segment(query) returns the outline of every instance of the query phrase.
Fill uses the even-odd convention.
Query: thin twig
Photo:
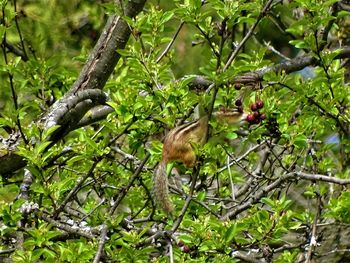
[[[319,47],[322,51],[327,44],[328,35],[332,27],[336,20],[337,14],[339,10],[338,7],[338,3],[334,3],[331,8],[331,15],[333,18],[334,19],[330,19],[326,26],[324,28],[321,35],[321,39],[322,41]]]
[[[13,252],[17,249],[14,248],[10,249],[0,250],[0,255],[9,254],[13,253]]]
[[[7,48],[9,52],[11,52],[17,56],[21,57],[21,58],[24,62],[28,61],[28,59],[22,51],[13,44],[12,44],[7,41],[5,42],[4,43],[5,47]]]
[[[245,158],[252,152],[259,148],[261,146],[266,143],[265,139],[258,144],[255,145],[249,149],[243,154],[225,166],[218,170],[218,173],[220,173],[237,163],[244,159]]]
[[[111,139],[108,144],[108,146],[110,146],[116,141],[123,135],[127,132],[130,127],[136,122],[136,118],[134,118],[124,127],[123,131],[116,136]]]
[[[238,53],[247,41],[250,38],[260,21],[266,14],[271,5],[274,0],[269,0],[266,4],[253,25],[245,36],[242,40],[236,47],[234,51],[231,55],[224,67],[222,71],[226,71],[238,54]]]
[[[176,221],[175,221],[171,230],[171,233],[173,233],[177,230],[181,223],[189,206],[190,202],[191,202],[195,187],[200,169],[200,167],[201,166],[197,165],[194,170],[192,176],[192,183],[190,189],[190,191],[183,206],[179,216]]]
[[[185,22],[182,21],[178,27],[171,41],[170,41],[165,49],[160,56],[156,59],[156,63],[159,63],[166,55],[169,51],[176,39],[183,26]]]
[[[204,31],[200,26],[200,25],[197,24],[196,26],[207,41],[215,56],[218,58],[221,55],[216,50],[208,34],[205,32]]]
[[[323,70],[326,76],[329,90],[330,90],[331,98],[332,99],[334,99],[334,93],[332,88],[331,81],[330,82],[331,76],[329,75],[328,68],[329,70],[329,65],[325,65],[324,60],[321,55],[322,47],[322,42],[321,45],[319,44],[317,30],[314,33],[315,42],[316,48],[316,54],[320,62],[320,66]]]
[[[8,69],[7,71],[8,75],[10,84],[11,91],[15,109],[16,111],[16,123],[17,125],[22,138],[26,145],[27,143],[28,145],[28,141],[24,134],[21,126],[21,122],[19,116],[19,112],[18,97],[16,93],[13,81],[13,75]],[[2,40],[2,44],[3,54],[6,66],[7,64],[8,66],[8,59],[7,57],[5,44],[6,42],[6,32],[5,32]],[[6,24],[5,19],[5,6],[3,6],[2,11],[2,15],[4,20],[1,22],[5,25]]]
[[[148,188],[143,181],[141,177],[139,181],[140,183],[140,184],[144,189],[148,198],[147,202],[146,202],[144,207],[146,207],[146,203],[147,205],[148,201],[152,203],[151,204],[152,209],[147,218],[152,219],[154,214],[155,214],[156,206],[153,199],[152,194]],[[139,214],[137,213],[130,219],[133,220]],[[141,208],[143,209],[139,211],[141,212],[144,208]]]
[[[54,216],[52,217],[56,217],[64,208],[67,203],[72,199],[73,195],[77,193],[82,185],[88,177],[92,176],[94,170],[100,160],[95,160],[90,169],[88,172],[77,180],[75,185],[73,189],[68,193],[66,197],[61,204],[54,213]]]
[[[113,205],[110,209],[109,214],[112,215],[123,199],[127,193],[128,191],[132,186],[135,180],[138,178],[142,171],[144,166],[148,160],[150,156],[150,153],[147,153],[141,164],[138,167],[130,179],[126,187],[122,188],[118,194],[115,201]]]
[[[226,25],[228,18],[229,17],[225,17],[221,23],[220,27],[221,35],[219,47],[219,55],[217,59],[216,68],[217,73],[221,72],[220,71],[221,62],[222,58],[222,54],[225,42],[227,38],[226,33]]]
[[[100,203],[96,205],[89,213],[85,215],[81,218],[79,218],[81,219],[77,222],[80,223],[93,214],[98,208],[104,204],[105,204],[105,197],[99,202]]]
[[[21,31],[19,26],[18,19],[16,3],[16,0],[14,0],[14,8],[15,16],[14,20],[15,20],[16,27],[20,40],[20,41],[22,48],[23,54],[24,56],[22,57],[24,61],[27,61],[28,60],[28,56],[25,48],[23,39]]]
[[[314,249],[316,247],[317,243],[317,235],[316,237],[317,231],[317,223],[319,219],[321,211],[321,197],[322,196],[318,195],[317,204],[317,210],[312,227],[312,231],[309,244],[308,251],[306,257],[305,263],[309,263],[311,262]]]
[[[220,215],[216,213],[216,212],[211,209],[210,208],[208,205],[203,202],[198,200],[197,198],[193,197],[192,196],[192,201],[200,205],[204,208],[211,214],[215,216],[216,218],[220,218]]]
[[[227,156],[227,164],[229,176],[231,189],[232,201],[235,201],[236,197],[235,199],[235,192],[233,180],[232,176],[232,172],[230,167],[229,164],[230,160],[230,156]]]
[[[269,43],[265,41],[263,41],[264,44],[268,49],[269,50],[282,58],[282,59],[290,61],[291,59],[280,52],[273,47],[275,46],[273,46]]]

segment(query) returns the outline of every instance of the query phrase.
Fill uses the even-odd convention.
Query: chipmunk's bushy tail
[[[173,211],[173,206],[169,196],[168,181],[168,176],[166,171],[166,167],[167,165],[165,161],[161,161],[158,166],[155,172],[153,180],[154,180],[154,194],[156,202],[156,204],[160,206],[165,212],[170,213]]]

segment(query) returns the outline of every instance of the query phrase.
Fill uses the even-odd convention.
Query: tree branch
[[[78,93],[84,90],[102,89],[110,75],[113,71],[115,66],[120,58],[120,54],[116,53],[118,49],[123,49],[127,42],[131,33],[129,25],[120,16],[111,15],[108,20],[98,41],[90,55],[78,78],[70,89],[61,100],[54,104],[47,114],[46,114],[37,121],[38,124],[45,124],[44,127],[51,127],[57,124],[63,126],[54,132],[50,138],[53,142],[51,146],[74,128],[80,127],[82,123],[88,123],[85,118],[80,125],[75,124],[79,123],[87,111],[96,105],[86,100],[82,104],[78,105],[82,98],[74,98]],[[25,166],[26,162],[23,158],[15,154],[15,149],[10,153],[0,156],[0,167],[5,168],[0,170],[1,175],[13,172]],[[130,0],[124,11],[125,15],[133,18],[142,10],[146,0]],[[69,108],[69,103],[71,99],[76,109],[71,112]],[[66,123],[71,117],[75,122]],[[61,108],[62,105],[68,106],[68,108]],[[8,152],[7,148],[4,148],[4,151]]]
[[[72,89],[68,93],[67,95],[74,94],[79,90],[88,89],[102,89],[120,58],[120,54],[116,50],[125,48],[127,42],[131,33],[130,26],[120,17],[112,14],[109,18],[98,41],[90,55],[78,78],[73,85]],[[130,0],[124,11],[124,15],[133,18],[142,10],[146,0]]]
[[[95,237],[96,236],[88,232],[75,227],[72,227],[66,224],[64,224],[53,219],[51,217],[44,213],[37,213],[39,218],[49,223],[55,227],[59,229],[63,230],[69,233],[77,235],[90,239],[94,239]]]
[[[239,213],[248,209],[254,204],[258,203],[261,199],[261,198],[265,196],[273,190],[277,188],[282,185],[285,181],[298,179],[302,179],[314,181],[320,181],[334,183],[344,185],[350,184],[350,179],[343,179],[317,174],[309,174],[302,172],[292,172],[283,175],[273,182],[257,192],[252,196],[244,203],[235,207],[235,208],[229,211],[220,218],[223,220],[228,220],[233,218],[239,214]]]
[[[228,84],[232,84],[236,83],[247,84],[255,83],[255,82],[263,80],[264,75],[272,72],[277,73],[283,72],[287,74],[295,72],[303,69],[309,66],[317,66],[318,62],[316,58],[311,55],[304,55],[270,66],[266,67],[253,71],[242,74],[228,81]],[[190,84],[189,83],[190,88],[200,90],[205,90],[214,83],[208,79],[204,76],[198,75],[193,77],[194,78]],[[341,48],[339,54],[333,59],[342,59],[350,57],[350,46],[345,47]]]
[[[99,106],[92,108],[88,114],[83,117],[77,124],[77,125],[72,128],[74,129],[86,126],[104,119],[106,118],[108,114],[112,113],[114,110],[112,107],[108,106],[104,105],[106,106]]]
[[[97,251],[93,261],[93,263],[97,263],[101,261],[100,260],[102,253],[103,249],[107,236],[107,232],[108,228],[107,225],[103,224],[102,227],[99,243]]]

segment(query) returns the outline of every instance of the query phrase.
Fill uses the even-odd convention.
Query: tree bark
[[[112,15],[109,18],[98,41],[92,51],[79,76],[69,91],[58,101],[53,105],[47,113],[42,116],[34,125],[40,125],[44,130],[56,125],[61,126],[49,137],[52,142],[51,146],[61,139],[70,131],[77,127],[77,123],[83,118],[86,112],[97,106],[105,104],[106,97],[102,92],[98,93],[92,91],[97,89],[102,90],[106,82],[113,71],[115,66],[121,57],[117,50],[125,48],[131,33],[131,28],[121,16]],[[0,175],[7,175],[25,166],[26,164],[25,160],[16,153],[16,148],[12,145],[18,145],[21,140],[20,136],[16,136],[16,141],[11,143],[11,147],[6,143],[0,144]],[[124,10],[124,15],[133,18],[141,12],[147,0],[130,0]],[[9,141],[4,139],[1,141]]]

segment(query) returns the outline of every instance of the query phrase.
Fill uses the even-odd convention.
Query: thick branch
[[[105,27],[98,41],[90,55],[84,67],[69,93],[69,94],[77,92],[78,90],[87,89],[102,89],[104,86],[107,80],[113,71],[115,66],[120,58],[120,54],[116,50],[125,48],[125,46],[129,38],[131,31],[129,26],[121,17],[113,15],[109,18]],[[124,14],[129,17],[133,18],[141,11],[146,1],[147,0],[134,0],[128,1],[128,5],[125,7]]]
[[[89,98],[81,99],[81,97],[73,98],[79,93],[81,96],[83,90],[102,89],[113,70],[120,57],[116,50],[124,48],[129,38],[131,31],[127,23],[120,17],[114,15],[109,17],[104,29],[96,45],[90,55],[78,78],[70,90],[61,100],[54,104],[52,108],[42,117],[37,122],[46,128],[51,127],[57,124],[63,126],[56,130],[50,139],[54,142],[60,139],[70,131],[75,128],[80,127],[83,123],[88,123],[87,119],[82,119],[86,112],[93,107],[102,103],[95,103]],[[23,158],[15,154],[15,150],[8,151],[7,147],[3,148],[10,153],[0,157],[0,173],[1,175],[13,172],[25,166],[26,162]],[[125,15],[133,18],[142,10],[146,0],[130,0],[124,11]],[[74,107],[69,108],[69,101]]]
[[[302,56],[267,67],[262,68],[257,70],[245,73],[236,77],[229,81],[229,83],[234,83],[238,82],[243,84],[247,84],[252,83],[263,80],[264,75],[271,72],[278,73],[283,72],[287,74],[295,72],[303,69],[309,66],[317,66],[318,62],[316,58],[311,55],[304,55]],[[190,84],[189,84],[191,88],[195,89],[204,90],[208,88],[213,83],[204,76],[196,76]],[[342,59],[350,57],[350,47],[344,47],[340,49],[340,53],[334,59]]]
[[[55,104],[50,112],[47,116],[44,126],[45,130],[49,128],[56,125],[65,125],[69,122],[73,123],[80,120],[83,115],[93,106],[102,104],[106,102],[107,97],[102,91],[98,90],[89,89],[81,91],[74,95],[67,96]],[[85,103],[94,104],[90,107],[83,107],[81,103]]]
[[[98,121],[102,120],[106,118],[108,114],[112,113],[114,110],[112,107],[108,106],[99,106],[91,109],[79,122],[76,126],[76,128],[78,128],[86,126]]]

